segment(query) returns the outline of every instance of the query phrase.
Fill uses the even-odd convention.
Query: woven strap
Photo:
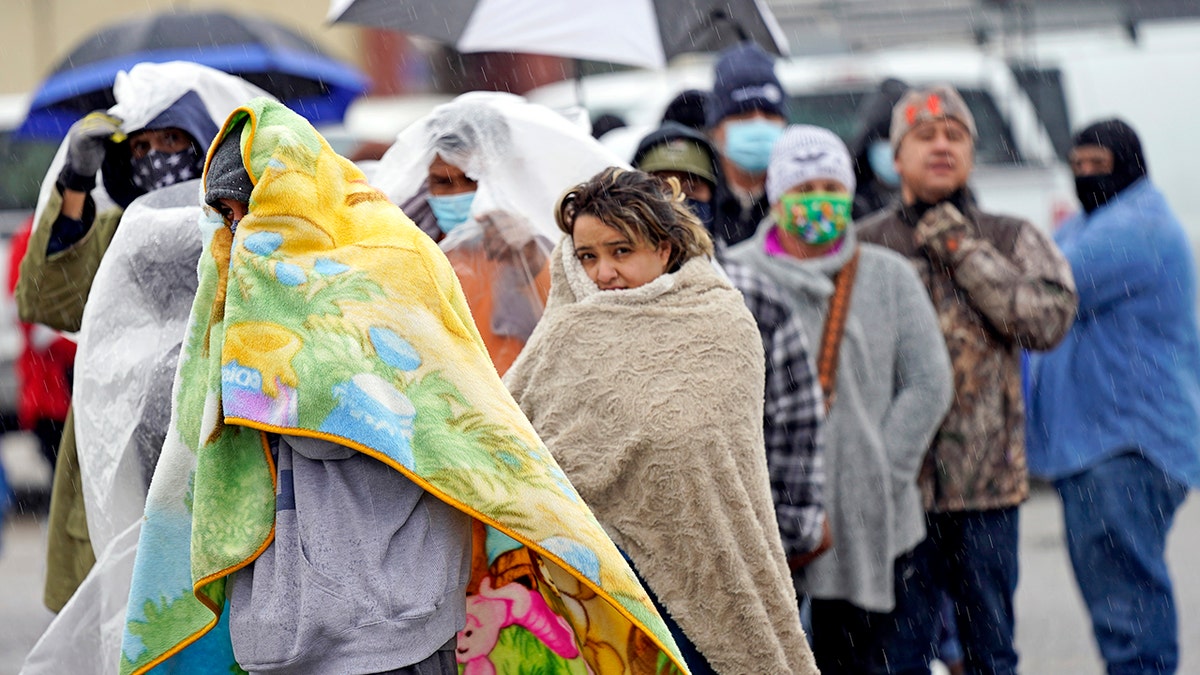
[[[822,338],[818,360],[818,377],[824,396],[826,414],[831,409],[836,395],[836,378],[841,344],[848,315],[852,289],[859,258],[859,250],[857,246],[853,255],[834,277],[835,288],[830,303]]]

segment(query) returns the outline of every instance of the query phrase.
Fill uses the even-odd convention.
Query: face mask
[[[167,153],[151,150],[144,157],[131,159],[132,181],[140,189],[149,192],[199,177],[203,168],[203,158],[192,145],[178,153]]]
[[[707,202],[703,202],[689,198],[684,201],[693,214],[697,217],[707,230],[711,231],[714,218],[711,203]]]
[[[785,231],[812,245],[825,244],[836,240],[844,234],[851,215],[852,198],[849,194],[826,193],[806,193],[800,194],[788,193],[781,198],[782,214],[780,225]]]
[[[725,130],[726,138],[724,154],[740,168],[750,173],[762,173],[766,171],[774,145],[783,132],[783,127],[780,123],[759,119],[728,123]]]
[[[1121,188],[1112,173],[1075,177],[1076,193],[1085,212],[1089,214],[1102,207],[1115,198]]]
[[[448,234],[454,229],[465,222],[470,218],[470,211],[476,192],[468,192],[445,196],[437,196],[431,195],[426,199],[437,221],[438,226],[444,234]]]
[[[885,140],[876,140],[868,147],[867,156],[869,165],[876,177],[887,186],[894,188],[900,186],[900,178],[895,169],[894,153],[889,142]]]

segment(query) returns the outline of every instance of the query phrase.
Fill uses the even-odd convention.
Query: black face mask
[[[688,197],[685,201],[687,205],[692,212],[710,233],[712,230],[714,219],[711,202],[702,202]]]
[[[1077,196],[1085,212],[1089,214],[1102,207],[1115,198],[1118,193],[1126,187],[1115,175],[1110,173],[1075,177],[1075,187]]]
[[[1113,154],[1113,171],[1108,174],[1076,177],[1075,182],[1077,195],[1085,212],[1089,214],[1109,203],[1122,191],[1148,174],[1139,138],[1131,127],[1116,118],[1095,123],[1077,134],[1073,140],[1073,147],[1093,145],[1108,149]]]
[[[200,177],[203,169],[204,156],[199,153],[193,145],[184,150],[174,153],[165,153],[153,150],[143,157],[131,159],[133,183],[142,190],[148,192],[189,180]]]

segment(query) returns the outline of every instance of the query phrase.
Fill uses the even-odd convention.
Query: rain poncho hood
[[[541,315],[549,285],[546,258],[559,233],[553,219],[554,206],[564,190],[609,167],[625,164],[585,132],[554,111],[507,93],[471,92],[439,107],[404,131],[376,167],[372,182],[434,239],[450,259],[495,366],[502,374],[516,357]],[[467,220],[443,236],[429,203],[428,169],[437,154],[478,183]]]
[[[631,570],[544,447],[494,372],[452,270],[436,246],[300,117],[275,102],[258,98],[232,113],[223,130],[247,121],[240,138],[245,167],[255,184],[248,210],[234,234],[212,210],[206,210],[198,289],[179,362],[170,430],[148,497],[128,608],[120,671],[142,673],[167,662],[180,673],[227,673],[235,668],[229,634],[225,585],[229,575],[248,565],[272,543],[275,505],[274,469],[269,434],[322,438],[372,456],[477,521],[475,574],[467,592],[468,626],[474,621],[473,640],[458,649],[459,663],[543,662],[548,672],[602,671],[597,654],[619,658],[625,672],[673,671],[679,661],[673,642]],[[526,602],[510,603],[497,595],[519,593]]]
[[[267,95],[262,89],[235,76],[192,62],[175,61],[162,63],[140,63],[118,74],[112,89],[116,103],[106,112],[122,120],[121,130],[127,134],[143,129],[176,126],[183,128],[196,138],[203,149],[210,143],[219,123],[236,107],[255,97]],[[128,173],[128,149],[122,145],[110,145],[111,157],[107,157],[100,174],[107,191],[94,191],[101,208],[113,203],[126,207],[142,192],[131,183]],[[42,185],[35,221],[40,222],[55,181],[65,161],[68,140],[64,139]],[[177,102],[183,105],[177,110],[167,113]],[[208,124],[204,123],[203,116],[207,116]],[[123,168],[116,168],[123,162]]]
[[[377,166],[372,182],[394,203],[402,204],[426,189],[429,166],[435,155],[458,167],[479,184],[472,207],[473,218],[497,209],[521,215],[532,227],[533,232],[552,243],[561,235],[553,220],[554,205],[568,187],[589,178],[608,166],[628,166],[584,131],[553,110],[511,94],[494,92],[470,92],[442,105],[401,132]],[[454,237],[479,236],[478,223],[470,223],[454,230]]]

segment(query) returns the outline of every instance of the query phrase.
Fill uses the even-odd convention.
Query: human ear
[[[670,258],[672,251],[672,246],[670,242],[663,240],[658,246],[655,253],[665,268]]]

